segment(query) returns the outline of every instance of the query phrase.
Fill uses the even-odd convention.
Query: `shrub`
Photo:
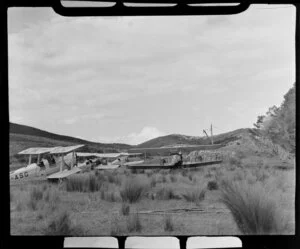
[[[148,187],[148,185],[140,180],[136,178],[132,178],[126,180],[124,185],[123,186],[120,191],[120,195],[123,201],[127,201],[130,203],[138,202],[141,198],[144,193]]]
[[[99,191],[101,188],[103,184],[103,182],[99,181],[99,175],[98,177],[93,174],[87,174],[89,175],[82,174],[78,174],[80,175],[72,175],[66,179],[66,190],[69,192],[92,192]]]
[[[121,214],[125,216],[128,215],[130,211],[130,207],[127,203],[123,202],[122,203],[121,208],[120,212],[121,210]]]
[[[186,201],[191,202],[196,202],[194,203],[199,204],[199,202],[203,201],[205,197],[206,189],[196,188],[195,189],[191,189],[187,190],[185,194],[182,194],[182,195]]]
[[[218,183],[215,181],[209,181],[207,185],[207,189],[210,190],[217,190],[218,188]]]
[[[276,207],[276,201],[270,197],[270,195],[261,184],[250,185],[245,182],[234,182],[227,180],[223,180],[221,190],[221,200],[228,208],[231,212],[236,223],[240,231],[245,234],[276,234],[282,232],[286,229],[287,223],[279,211]]]
[[[127,220],[127,228],[129,232],[140,232],[142,230],[142,226],[140,221],[138,213],[136,213],[134,214],[129,216],[129,218]]]
[[[52,219],[49,223],[46,232],[47,235],[70,235],[74,236],[82,235],[83,231],[80,226],[74,226],[72,223],[68,213],[66,212],[68,211],[64,211]]]
[[[181,197],[176,195],[171,187],[164,187],[166,186],[163,187],[157,191],[156,196],[157,199],[164,200],[177,199],[181,199],[179,198]]]
[[[164,231],[168,231],[169,232],[174,231],[174,227],[172,219],[170,215],[166,215],[164,218]]]

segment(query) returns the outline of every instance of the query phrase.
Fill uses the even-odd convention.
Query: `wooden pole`
[[[37,164],[41,163],[40,162],[40,154],[38,154]]]
[[[31,163],[32,157],[31,153],[29,156],[29,160],[28,165],[32,164]]]

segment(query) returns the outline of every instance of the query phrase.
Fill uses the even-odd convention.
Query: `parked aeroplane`
[[[188,152],[204,150],[214,150],[222,147],[224,144],[202,145],[195,145],[175,144],[177,145],[159,147],[153,148],[139,148],[129,149],[129,151],[138,152],[142,152],[150,154],[162,154],[166,155],[171,156],[170,160],[167,158],[161,158],[159,162],[155,161],[149,161],[132,165],[127,165],[127,168],[132,169],[152,169],[161,168],[165,169],[182,168],[190,168],[203,166],[215,164],[218,164],[222,162],[222,156],[217,154],[216,154],[215,158],[208,161],[204,161],[188,162],[184,161],[183,158],[182,152],[188,153]]]
[[[81,171],[80,167],[74,167],[78,165],[77,164],[75,154],[75,150],[84,146],[85,145],[74,145],[76,146],[44,148],[42,147],[34,148],[30,148],[20,152],[17,154],[25,155],[29,155],[29,161],[27,166],[21,168],[14,171],[10,172],[10,180],[22,180],[30,178],[39,177],[45,177],[48,179],[61,179]],[[32,163],[32,157],[34,156],[38,157],[36,163]]]
[[[128,153],[124,152],[116,153],[89,153],[79,152],[75,154],[78,157],[91,158],[87,160],[86,160],[84,164],[90,166],[91,164],[91,169],[99,169],[103,170],[107,169],[107,170],[111,169],[115,169],[121,166],[131,165],[139,163],[141,163],[145,160],[133,161],[129,161],[129,157],[139,156],[143,154],[141,153]]]

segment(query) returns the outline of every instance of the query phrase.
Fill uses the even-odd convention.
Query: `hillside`
[[[207,145],[211,144],[211,141],[206,137],[201,137],[189,136],[177,134],[172,134],[170,135],[164,136],[152,139],[143,143],[138,145],[137,147],[140,148],[149,148],[160,147],[168,145],[180,144],[201,145]],[[246,129],[239,129],[229,132],[220,134],[213,137],[214,139],[214,143],[217,144],[226,144],[233,141],[237,140],[242,136],[248,133],[255,133],[254,129],[250,129],[244,128]]]
[[[84,140],[68,136],[60,135],[52,133],[28,126],[12,123],[10,123],[9,146],[10,162],[11,166],[15,168],[19,167],[23,162],[24,164],[25,157],[21,155],[17,155],[17,153],[25,149],[32,147],[47,147],[64,146],[68,146],[78,144],[84,144],[87,145],[80,150],[86,152],[116,152],[120,150],[125,150],[131,147],[130,145],[113,143],[114,144],[97,143]]]

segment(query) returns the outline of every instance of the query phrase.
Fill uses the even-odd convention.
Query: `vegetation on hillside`
[[[280,107],[274,106],[270,107],[266,114],[258,116],[257,121],[254,126],[260,130],[265,137],[269,138],[273,142],[280,145],[291,153],[295,153],[295,137],[296,133],[295,124],[295,116],[296,118],[295,105],[296,101],[295,96],[295,82],[293,86],[284,96],[284,99]]]

